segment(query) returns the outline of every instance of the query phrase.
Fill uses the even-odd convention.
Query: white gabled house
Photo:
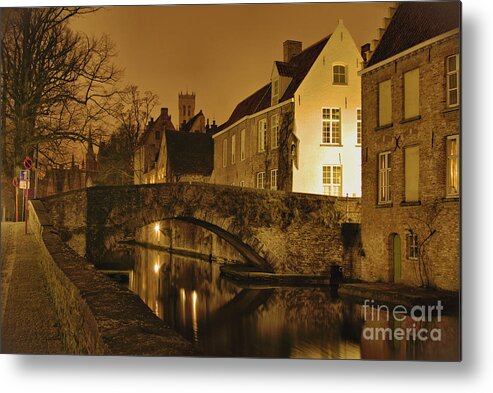
[[[275,61],[269,83],[237,105],[227,122],[219,127],[219,132],[214,135],[215,164],[212,179],[215,183],[328,195],[357,197],[361,196],[361,83],[358,74],[362,61],[360,53],[347,28],[340,22],[331,35],[303,50],[300,41],[284,41],[284,61]]]

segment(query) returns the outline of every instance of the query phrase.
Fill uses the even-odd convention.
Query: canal
[[[327,288],[309,287],[256,287],[240,285],[221,276],[219,263],[205,258],[186,256],[147,247],[136,247],[134,268],[129,275],[129,288],[140,296],[156,315],[189,340],[206,356],[353,359],[378,359],[453,360],[459,358],[459,318],[452,316],[443,316],[440,322],[435,321],[420,325],[419,328],[440,329],[440,341],[418,340],[366,339],[363,333],[365,328],[395,328],[416,325],[409,317],[404,322],[389,320],[383,317],[378,320],[365,320],[361,304],[353,303],[332,296]]]

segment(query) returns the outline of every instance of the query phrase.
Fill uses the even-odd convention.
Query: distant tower
[[[184,94],[180,91],[179,98],[179,126],[180,129],[184,122],[188,122],[195,114],[195,93],[192,92],[190,95],[188,92]]]

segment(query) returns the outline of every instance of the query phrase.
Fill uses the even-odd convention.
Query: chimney
[[[301,53],[302,49],[302,42],[299,41],[287,40],[283,43],[283,47],[284,57],[283,61],[287,63],[294,57],[300,53]]]

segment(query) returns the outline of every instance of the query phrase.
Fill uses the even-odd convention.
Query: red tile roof
[[[461,4],[458,0],[448,2],[407,2],[399,4],[386,30],[366,67],[369,67],[389,58],[412,47],[439,35],[459,27],[461,16]]]

